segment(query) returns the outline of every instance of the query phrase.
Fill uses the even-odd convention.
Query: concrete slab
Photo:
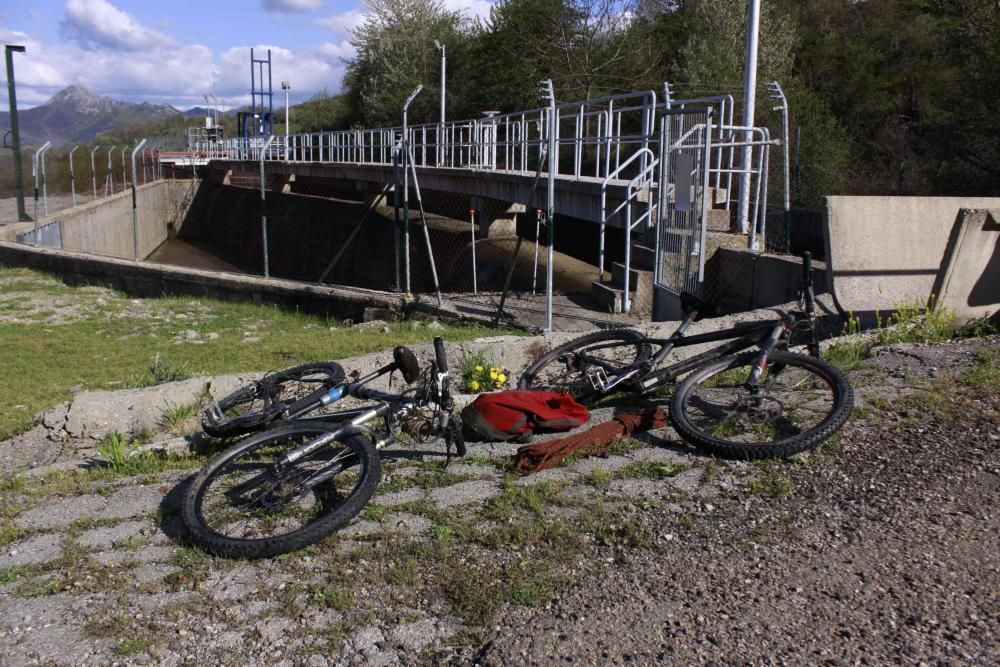
[[[952,230],[938,276],[933,288],[937,305],[955,312],[957,320],[964,323],[970,319],[989,316],[1000,310],[1000,209],[987,210],[963,209]]]
[[[836,305],[841,312],[867,313],[892,310],[899,303],[926,303],[932,291],[948,244],[949,236],[962,208],[1000,209],[1000,198],[940,197],[830,196],[826,198],[826,218],[824,228],[829,281]]]

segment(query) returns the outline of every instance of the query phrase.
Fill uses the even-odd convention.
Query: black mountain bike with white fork
[[[717,310],[709,303],[685,292],[680,297],[685,318],[669,338],[651,338],[629,328],[590,333],[555,348],[529,366],[518,381],[520,389],[543,389],[568,392],[582,402],[592,404],[619,393],[649,396],[677,383],[669,404],[669,420],[682,437],[703,450],[722,457],[746,459],[793,455],[820,444],[845,424],[853,405],[853,392],[846,378],[836,369],[820,359],[809,252],[803,255],[804,278],[799,311],[777,311],[778,319],[738,324],[727,329],[687,336],[686,332],[692,323]],[[707,351],[668,365],[661,364],[674,349],[718,341],[728,341]],[[809,355],[787,351],[792,335],[804,335]]]
[[[236,443],[209,462],[192,480],[183,499],[182,516],[195,542],[215,554],[231,557],[252,558],[275,556],[318,542],[360,513],[372,496],[380,478],[379,449],[403,436],[416,444],[443,437],[449,457],[453,445],[460,456],[466,454],[460,424],[455,417],[447,362],[442,338],[434,338],[435,359],[423,372],[411,350],[397,346],[393,362],[366,376],[336,385],[295,408],[301,415]],[[366,386],[373,380],[398,369],[411,387],[397,394]],[[317,407],[329,405],[346,396],[372,402],[363,406],[312,417],[307,415]]]

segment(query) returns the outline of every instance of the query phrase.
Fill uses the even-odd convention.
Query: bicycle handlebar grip
[[[447,373],[448,369],[447,359],[443,343],[443,339],[440,337],[435,337],[433,342],[436,356],[436,360],[438,372]]]

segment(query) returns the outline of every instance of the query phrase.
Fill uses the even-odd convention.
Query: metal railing
[[[655,145],[657,98],[653,90],[556,105],[556,177],[575,179],[602,179],[616,170],[637,151]],[[407,127],[407,143],[412,149],[415,167],[429,167],[534,174],[547,139],[545,130],[550,109],[540,108],[478,119],[419,125]],[[393,147],[401,140],[402,127],[291,134],[288,138],[287,152],[284,137],[277,137],[266,152],[265,159],[304,163],[339,163],[392,166]],[[191,146],[198,156],[210,159],[258,160],[264,139],[258,137],[196,142]],[[647,165],[636,166],[636,173]],[[626,174],[625,181],[636,174]]]

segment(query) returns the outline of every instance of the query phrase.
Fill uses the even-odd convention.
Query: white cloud
[[[65,7],[66,17],[60,24],[64,35],[79,42],[85,49],[99,46],[128,51],[136,51],[175,45],[175,41],[167,35],[143,26],[129,14],[124,12],[105,0],[67,0]]]
[[[292,96],[297,99],[303,99],[324,88],[333,94],[339,91],[344,72],[343,58],[353,53],[352,47],[346,42],[325,42],[297,51],[269,45],[254,45],[255,57],[266,57],[267,48],[271,49],[272,79],[275,90],[274,107],[282,106],[277,99],[280,94],[279,81],[288,80],[292,87]],[[230,49],[219,56],[219,65],[217,69],[219,94],[226,99],[229,105],[249,103],[250,82],[247,76],[249,57],[249,47],[239,47]]]
[[[471,18],[487,18],[493,3],[486,0],[443,0],[444,8],[450,11],[458,11]]]
[[[318,19],[316,22],[320,25],[327,28],[336,34],[347,37],[358,27],[364,23],[367,14],[361,9],[357,9],[341,13]]]
[[[271,12],[304,12],[317,10],[322,8],[324,4],[324,0],[263,0],[262,5],[265,10]]]

